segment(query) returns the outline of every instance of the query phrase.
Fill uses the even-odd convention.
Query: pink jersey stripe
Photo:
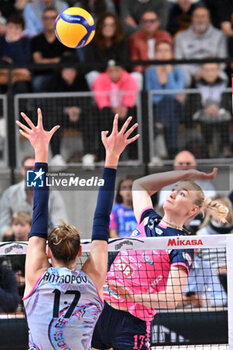
[[[45,272],[37,279],[37,280],[34,285],[32,289],[27,296],[23,297],[22,300],[25,300],[30,297],[36,288],[38,283],[44,274]]]

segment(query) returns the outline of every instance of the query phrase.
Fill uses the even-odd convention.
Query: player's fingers
[[[101,139],[104,144],[106,140],[107,138],[107,133],[108,135],[109,131],[102,131],[101,134]]]
[[[128,138],[134,130],[138,127],[138,123],[136,123],[128,130],[127,131],[125,134],[125,137]]]
[[[218,170],[219,169],[215,167],[214,169],[213,167],[213,171],[211,173],[212,176],[216,177]]]
[[[131,115],[130,118],[129,116],[123,125],[120,131],[120,133],[124,133],[126,130],[129,124],[132,119]]]
[[[113,134],[117,134],[118,132],[118,122],[119,116],[117,113],[114,118],[112,132]]]
[[[37,123],[37,127],[44,129],[43,128],[43,123],[42,112],[40,108],[38,108],[37,111],[38,118]]]
[[[140,134],[137,134],[137,135],[129,139],[127,139],[127,145],[130,144],[135,141],[140,137]]]
[[[57,125],[53,127],[49,132],[51,136],[52,137],[55,132],[60,128],[60,125]]]
[[[19,121],[17,119],[16,123],[19,127],[28,133],[32,132],[31,131],[31,129],[30,129],[25,125]]]
[[[29,135],[27,133],[20,129],[19,131],[21,135],[28,139],[29,139]]]
[[[35,126],[30,119],[25,113],[22,112],[20,113],[21,115],[27,123],[31,128],[32,129],[36,128],[35,127]]]

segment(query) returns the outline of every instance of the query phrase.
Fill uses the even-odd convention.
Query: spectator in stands
[[[115,8],[114,4],[112,0],[79,0],[75,2],[75,6],[80,7],[88,11],[93,17],[96,22],[105,12],[109,12],[113,14],[115,14]]]
[[[53,8],[57,13],[60,13],[68,7],[67,3],[61,0],[35,0],[31,1],[28,1],[24,9],[23,14],[25,20],[27,36],[32,37],[39,34],[43,32],[44,28],[44,20],[43,18],[44,14],[44,10]]]
[[[194,156],[191,152],[184,150],[180,152],[179,152],[174,159],[173,165],[173,169],[176,170],[180,170],[197,169],[197,164],[196,160]],[[208,180],[195,180],[196,183],[202,188],[206,198],[212,198],[216,195],[216,191],[214,187],[213,183]],[[174,184],[173,184],[163,188],[159,193],[158,206],[160,208],[162,208],[164,202],[169,191],[170,192],[174,186]],[[194,220],[190,222],[187,228],[193,233],[194,235],[203,221],[203,217],[199,214]]]
[[[147,11],[142,14],[140,23],[141,27],[139,31],[134,34],[130,36],[129,42],[130,46],[130,56],[131,60],[151,60],[156,58],[156,43],[159,41],[168,41],[172,42],[172,38],[168,32],[159,29],[160,24],[160,20],[156,12],[152,11]],[[134,71],[138,72],[142,72],[147,66],[134,66]]]
[[[153,94],[152,98],[154,110],[154,121],[156,129],[163,129],[164,131],[165,139],[169,157],[172,159],[177,152],[177,145],[179,121],[182,114],[182,106],[183,96],[177,95],[157,95]],[[185,82],[184,72],[180,68],[169,65],[162,65],[160,66],[152,66],[145,70],[145,86],[147,91],[154,90],[184,90]],[[172,38],[167,41],[160,40],[156,42],[156,58],[159,60],[169,60],[173,58],[173,47]]]
[[[192,13],[196,6],[197,6],[196,2],[195,5],[192,0],[178,0],[170,6],[169,17],[167,27],[168,32],[173,36],[174,36],[179,32],[188,29],[191,23]]]
[[[0,239],[2,240],[3,235],[7,233],[9,236],[12,232],[11,223],[13,213],[20,211],[26,211],[32,214],[33,198],[33,190],[30,188],[25,188],[26,170],[33,170],[34,166],[35,160],[33,156],[27,156],[23,159],[22,164],[21,173],[23,177],[22,181],[16,184],[11,186],[3,192],[0,203],[0,220],[1,224],[0,231]],[[51,191],[49,202],[49,224],[52,229],[55,226],[60,224],[61,220],[67,221],[66,210],[61,195],[56,191]]]
[[[6,263],[1,260],[0,261],[0,313],[5,312],[3,313],[7,313],[16,312],[19,301],[19,295],[18,293],[16,280],[13,271],[9,269],[6,265]]]
[[[3,241],[16,241],[18,242],[23,241],[28,241],[28,237],[31,229],[31,223],[32,219],[30,213],[23,211],[19,211],[14,213],[12,217],[12,234],[9,236],[4,234]],[[18,287],[20,297],[22,298],[23,296],[25,284],[25,261],[26,255],[10,255],[7,261],[9,261],[11,265],[12,270],[14,271]],[[23,305],[22,301],[20,305]]]
[[[11,64],[27,64],[30,60],[30,50],[29,39],[23,36],[24,22],[23,18],[17,15],[12,15],[8,20],[6,28],[6,35],[0,37],[0,57],[1,61],[5,63],[6,67]],[[31,91],[31,76],[29,70],[25,68],[17,68],[12,70],[12,79],[13,89],[14,93],[25,93]],[[8,69],[0,69],[0,83],[1,93],[5,93],[7,89],[8,85]]]
[[[213,20],[213,25],[218,28],[220,28],[225,34],[226,35],[230,37],[233,36],[232,19],[231,17],[233,13],[233,2],[230,0],[214,0],[216,1],[208,0],[204,0],[204,2],[206,6],[210,11],[211,17]]]
[[[7,24],[8,19],[13,15],[17,15],[22,16],[22,12],[28,0],[22,0],[8,1],[0,0],[0,35],[4,35],[6,34]]]
[[[86,75],[86,79],[91,90],[92,88],[93,82],[100,72],[102,72],[105,70],[107,61],[113,58],[116,60],[123,62],[123,63],[129,59],[127,42],[125,40],[123,30],[119,20],[116,16],[106,11],[99,19],[96,26],[96,31],[95,36],[93,40],[87,47],[85,53],[85,62],[88,66],[88,72]]]
[[[231,157],[230,142],[230,129],[232,120],[230,95],[224,92],[227,86],[227,82],[220,77],[219,72],[220,68],[218,63],[207,63],[202,65],[201,78],[197,80],[194,80],[192,87],[198,89],[201,95],[191,95],[188,102],[190,105],[190,111],[196,111],[193,115],[193,119],[200,124],[202,134],[206,144],[208,152],[208,157],[211,158],[216,157],[216,153],[213,142],[214,132],[220,133],[220,142],[218,149],[223,148],[223,157]]]
[[[123,125],[125,118],[129,115],[133,116],[134,121],[136,113],[135,107],[138,88],[136,80],[123,68],[120,62],[113,60],[109,60],[107,66],[106,72],[102,73],[94,80],[93,87],[93,92],[97,94],[95,98],[99,112],[99,130],[108,130],[112,122],[114,116],[117,112],[119,116],[119,125]],[[135,159],[137,156],[137,150],[135,146],[128,145],[128,155],[130,159]],[[104,150],[101,146],[99,156],[102,161],[104,154]],[[107,93],[104,95],[99,93]]]
[[[74,99],[64,99],[60,98],[57,98],[52,112],[47,112],[51,117],[44,121],[44,124],[47,129],[51,129],[52,125],[61,125],[61,131],[57,131],[52,139],[50,144],[53,157],[50,164],[59,166],[61,165],[65,165],[65,161],[61,154],[62,131],[67,128],[75,129],[80,131],[81,129],[80,123],[84,109],[82,101],[83,99],[76,97],[74,104]],[[47,92],[79,92],[88,91],[88,87],[84,76],[80,70],[75,67],[79,62],[78,57],[70,53],[62,57],[61,62],[68,65],[61,70],[55,72],[48,86]],[[48,104],[46,103],[43,108],[44,112],[49,108]],[[83,116],[84,119],[87,116]]]
[[[33,62],[41,64],[56,63],[60,62],[60,60],[63,54],[72,50],[67,48],[62,44],[59,41],[56,37],[55,33],[54,28],[55,21],[58,14],[56,10],[52,8],[48,8],[43,11],[42,22],[43,20],[43,33],[40,34],[31,39],[31,51]],[[51,70],[43,70],[39,72],[36,71],[33,81],[33,88],[35,92],[41,92],[45,90],[49,81],[51,78]]]
[[[187,30],[183,31],[176,36],[175,41],[175,57],[178,59],[190,59],[197,58],[199,59],[209,57],[224,58],[227,56],[226,39],[225,35],[219,30],[213,27],[211,23],[210,18],[209,10],[204,7],[199,6],[195,8],[192,14],[192,24]],[[189,64],[191,65],[183,65],[186,75],[186,86],[190,86],[192,78],[199,79],[200,75],[201,67],[198,65]],[[223,70],[225,66],[221,64],[220,76],[227,80],[226,75]]]
[[[110,228],[109,236],[113,238],[118,237],[129,237],[137,226],[137,222],[134,213],[133,209],[132,196],[132,184],[135,178],[127,175],[121,179],[118,184],[115,201],[117,203],[113,206],[110,218],[110,225],[109,230]]]
[[[159,21],[161,28],[166,28],[169,8],[168,5],[167,0],[122,0],[120,4],[120,8],[121,20],[123,24],[125,32],[129,35],[132,34],[140,29],[139,27],[142,14],[146,12],[154,12],[158,15]]]
[[[208,261],[202,260],[197,251],[196,250],[194,259],[189,274],[187,283],[184,290],[184,294],[181,307],[189,305],[193,307],[213,306],[214,307],[223,306],[227,306],[227,296],[225,291],[221,284],[216,270],[211,267]]]
[[[233,234],[233,211],[231,201],[227,197],[219,195],[214,198],[217,202],[226,206],[229,210],[228,215],[226,219],[226,224],[221,224],[216,221],[215,217],[211,216],[203,222],[203,224],[196,234],[199,235],[210,235],[229,234]],[[209,262],[212,268],[217,269],[219,278],[222,285],[227,293],[227,275],[226,252],[226,248],[218,248],[218,250],[202,249],[200,251],[200,255],[203,260]]]

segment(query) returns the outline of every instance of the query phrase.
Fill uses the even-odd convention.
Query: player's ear
[[[80,244],[79,252],[78,253],[78,257],[81,257],[82,255],[82,246]]]
[[[47,245],[47,250],[46,253],[49,260],[52,256],[51,251],[51,250]]]

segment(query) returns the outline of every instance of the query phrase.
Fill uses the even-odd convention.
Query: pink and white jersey
[[[118,254],[111,266],[110,270],[107,275],[107,281],[115,281],[129,288],[133,294],[147,293],[151,294],[160,292],[166,289],[168,277],[171,266],[181,266],[186,269],[188,275],[193,259],[193,250],[174,250],[170,251],[164,250],[149,250],[145,251],[123,251]],[[152,208],[145,210],[142,214],[141,221],[134,232],[132,236],[142,237],[146,237],[152,232],[151,236],[160,236],[171,235],[184,234],[182,231],[160,226],[157,220],[158,216]],[[156,310],[153,308],[132,302],[128,302],[121,296],[112,291],[106,284],[104,290],[104,298],[106,302],[111,302],[122,307],[127,308],[132,315],[141,319],[147,322],[153,320]]]

